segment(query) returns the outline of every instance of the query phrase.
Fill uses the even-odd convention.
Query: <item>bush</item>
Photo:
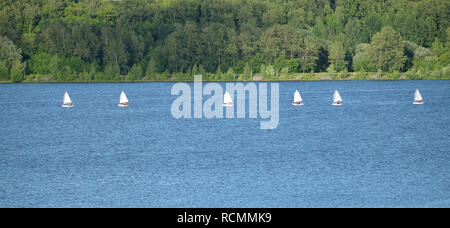
[[[329,64],[331,65],[327,68],[327,72],[331,74],[337,73],[336,72],[335,68],[333,64]]]
[[[380,69],[379,69],[376,74],[376,79],[379,79],[377,80],[382,79],[383,75],[383,71]]]
[[[52,57],[50,54],[41,52],[37,54],[32,56],[28,63],[29,69],[32,73],[39,74],[50,74],[51,72],[51,67]]]
[[[346,69],[344,69],[344,70],[338,73],[338,77],[340,80],[344,80],[348,78],[350,75]]]
[[[22,63],[18,60],[17,60],[13,65],[11,69],[10,75],[11,79],[12,82],[17,83],[22,82],[24,75],[24,67]]]
[[[0,61],[0,81],[4,81],[9,80],[9,71],[4,62]]]
[[[442,79],[443,77],[443,70],[441,69],[437,69],[433,71],[432,71],[430,75],[430,76],[424,78],[429,79]]]
[[[92,79],[92,74],[91,74],[88,72],[84,72],[82,73],[81,74],[81,80],[84,81],[91,81]]]
[[[106,65],[104,71],[106,80],[115,80],[120,79],[120,68],[118,64],[116,63],[111,63]]]
[[[143,76],[143,72],[142,68],[140,64],[134,64],[130,71],[128,72],[127,79],[130,81],[140,80]]]
[[[420,72],[418,72],[414,69],[412,69],[407,72],[406,73],[406,78],[410,80],[419,80],[423,79],[423,77]]]
[[[107,81],[112,80],[112,78],[107,76],[104,72],[96,72],[94,77],[96,81]]]
[[[283,67],[281,70],[281,75],[280,75],[282,80],[288,80],[289,78],[289,68],[287,67]]]
[[[174,75],[173,73],[173,78],[174,76],[175,80],[180,81],[193,81],[193,75],[185,73],[175,73]],[[165,79],[160,79],[163,80]]]
[[[443,79],[450,79],[450,65],[447,66],[443,68]]]
[[[374,72],[377,70],[372,57],[370,56],[369,51],[369,44],[360,44],[356,46],[355,55],[353,58],[353,67],[354,71],[358,71],[363,70],[367,72]]]
[[[253,73],[248,63],[247,63],[244,68],[243,70],[243,74],[239,77],[239,80],[246,80],[244,81],[252,80],[253,74]]]
[[[361,70],[357,72],[355,72],[354,76],[354,80],[367,80],[368,78],[368,73],[362,70]]]
[[[73,72],[80,73],[85,72],[89,70],[89,65],[84,62],[80,57],[72,57],[70,58],[66,58],[60,59],[59,64],[59,69],[63,69],[68,66],[71,70]]]
[[[261,67],[262,75],[265,79],[269,80],[273,80],[277,78],[275,78],[276,74],[275,70],[273,66],[269,64],[269,65],[266,66],[262,65]]]
[[[311,73],[305,73],[302,78],[302,80],[309,81],[315,80],[315,77],[313,71],[309,72]]]
[[[343,70],[345,71],[342,71],[338,73],[330,74],[332,75],[331,79],[332,77],[332,80],[344,80],[348,78],[349,78],[350,74],[346,71],[348,70]]]
[[[385,79],[392,80],[398,80],[399,78],[399,72],[397,71],[393,71],[395,72],[388,73],[385,78]]]
[[[225,76],[224,80],[229,81],[235,81],[236,79],[237,74],[236,76],[236,74],[231,67],[228,70],[228,71]]]

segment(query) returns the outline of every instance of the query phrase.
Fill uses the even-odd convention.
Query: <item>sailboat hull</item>
[[[343,106],[343,103],[338,103],[340,104],[336,103],[332,103],[333,106]]]
[[[413,104],[418,105],[424,104],[424,102],[422,102],[414,101]]]
[[[304,104],[303,103],[297,104],[299,103],[294,103],[291,105],[296,106],[304,106]]]
[[[126,104],[128,105],[122,104],[118,104],[119,107],[128,107],[130,105]]]
[[[232,107],[234,105],[232,104],[223,104],[224,107]]]
[[[65,105],[65,104],[61,106],[64,108],[71,108],[75,106],[73,105]]]

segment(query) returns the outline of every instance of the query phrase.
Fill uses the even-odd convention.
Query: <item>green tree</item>
[[[13,64],[13,65],[10,72],[11,81],[15,83],[17,83],[22,82],[24,75],[24,67],[22,63],[18,60]]]
[[[375,66],[374,61],[372,57],[369,52],[369,44],[360,44],[356,46],[355,54],[353,58],[353,67],[354,71],[377,72],[377,67]]]
[[[40,52],[35,55],[32,56],[28,63],[28,67],[31,72],[35,74],[49,74],[52,72],[51,69],[52,56],[49,54],[44,52]]]
[[[18,61],[22,61],[22,53],[21,49],[17,48],[17,46],[10,40],[6,37],[4,37],[0,36],[0,61],[1,61],[5,64],[8,69],[11,69],[14,64]]]
[[[127,75],[128,80],[133,81],[141,79],[143,76],[143,72],[142,68],[140,64],[134,64],[130,71],[128,73],[128,77]]]
[[[9,71],[4,62],[0,61],[0,81],[5,81],[9,80]]]
[[[104,70],[105,75],[105,79],[108,80],[121,80],[120,68],[118,63],[109,63],[111,64],[107,64]]]
[[[443,44],[440,40],[436,38],[432,45],[431,50],[432,50],[432,54],[437,57],[440,57],[445,51],[444,45]]]
[[[229,81],[233,81],[236,80],[236,74],[232,68],[230,67],[227,72],[226,75],[225,80]]]
[[[52,57],[50,61],[49,68],[51,74],[53,79],[56,80],[57,78],[58,72],[59,74],[60,68],[59,66],[60,58],[56,55]]]
[[[369,46],[369,50],[370,54],[375,62],[376,67],[381,70],[390,72],[397,71],[401,70],[406,60],[406,56],[404,54],[404,44],[401,35],[391,27],[384,27],[381,32],[374,35],[371,42]]]
[[[23,62],[27,74],[51,74],[54,80],[85,80],[93,77],[100,80],[120,80],[122,75],[127,74],[134,65],[141,64],[147,77],[156,80],[179,78],[187,80],[186,73],[199,72],[209,79],[224,79],[227,74],[212,75],[220,66],[222,72],[232,68],[237,73],[243,73],[247,62],[253,72],[259,72],[261,65],[273,66],[276,76],[287,66],[289,73],[330,71],[361,70],[375,72],[379,69],[388,74],[394,71],[409,71],[411,75],[443,78],[450,62],[450,23],[449,16],[450,0],[313,0],[288,1],[284,0],[248,0],[244,1],[230,0],[171,0],[151,1],[129,0],[0,0],[0,60],[9,73],[16,60]],[[98,70],[87,75],[91,64],[97,65]],[[360,47],[368,44],[363,52]],[[168,74],[157,74],[167,70]],[[260,72],[266,75],[266,69]],[[102,75],[101,69],[107,73]]]
[[[155,74],[157,73],[156,64],[156,60],[153,58],[151,58],[148,63],[146,73],[146,78],[152,80],[154,80],[156,75]]]
[[[249,65],[248,62],[247,62],[243,70],[243,75],[242,80],[247,80],[245,81],[252,80],[253,76],[253,74],[252,70]]]
[[[332,64],[335,71],[340,72],[347,68],[347,62],[345,61],[345,57],[346,53],[344,48],[341,42],[335,41],[337,42],[332,43],[329,48],[329,60],[330,64]]]
[[[283,67],[281,71],[281,79],[286,80],[290,78],[288,78],[289,74],[289,68],[287,67]]]

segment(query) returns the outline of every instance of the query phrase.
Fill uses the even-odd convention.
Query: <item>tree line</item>
[[[402,74],[411,79],[436,78],[450,78],[450,1],[444,0],[124,0],[1,0],[0,5],[0,81],[77,81],[192,80],[194,74],[203,74],[206,80],[251,80],[254,74],[272,80],[295,79],[292,75],[302,73],[313,78],[315,72],[325,72],[345,79],[352,71],[355,78],[366,79],[368,72],[375,72],[382,77],[398,78]]]

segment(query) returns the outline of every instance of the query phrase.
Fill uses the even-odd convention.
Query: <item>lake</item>
[[[278,128],[271,130],[260,130],[260,119],[174,119],[171,114],[171,104],[178,97],[170,95],[173,83],[79,83],[57,84],[0,84],[0,207],[450,207],[450,81],[346,81],[280,82],[280,118]],[[340,107],[330,106],[334,89],[339,89],[345,105]],[[305,106],[295,107],[291,105],[295,88],[301,92]],[[69,92],[75,108],[64,110],[61,106],[65,90]],[[116,107],[122,90],[128,94],[130,108]],[[413,105],[413,93],[417,87],[423,95],[425,105]]]

